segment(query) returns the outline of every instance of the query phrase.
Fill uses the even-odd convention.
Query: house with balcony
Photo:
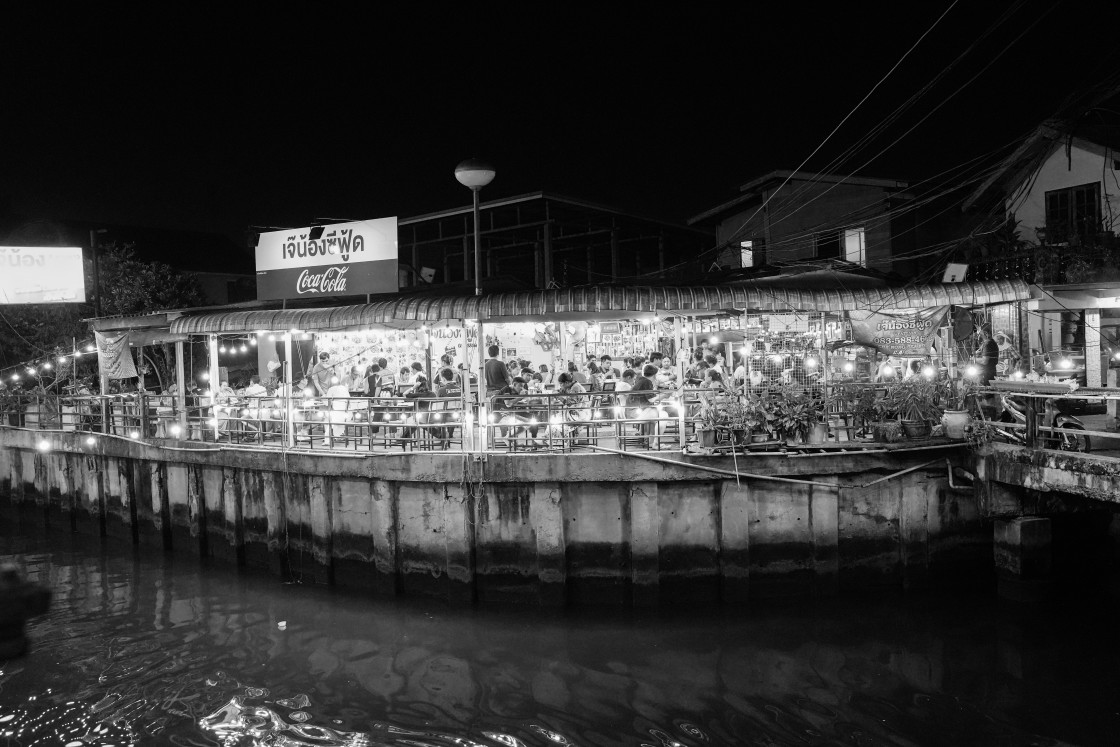
[[[1021,279],[1038,286],[1038,298],[1028,306],[1021,325],[1022,349],[1052,359],[1059,352],[1063,359],[1084,356],[1086,363],[1085,381],[1090,387],[1117,383],[1108,379],[1108,362],[1120,349],[1120,290],[1120,250],[1115,237],[1120,224],[1120,133],[1101,118],[1080,118],[1046,121],[1027,137],[962,204],[965,212],[989,214],[1004,222],[1002,228],[990,234],[990,240],[973,245],[960,259],[968,265],[967,280]]]

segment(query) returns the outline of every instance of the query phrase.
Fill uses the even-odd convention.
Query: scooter
[[[1086,430],[1084,423],[1077,417],[1062,413],[1058,410],[1056,400],[1046,398],[1043,411],[1037,413],[1038,424],[1062,430],[1059,432],[1040,432],[1040,439],[1044,448],[1086,453],[1090,453],[1091,447],[1089,436],[1077,432]],[[1002,412],[998,418],[998,422],[1026,424],[1027,420],[1025,404],[1002,393],[1000,395]],[[1024,429],[1001,429],[996,425],[998,432],[1012,442],[1025,445],[1026,434]]]

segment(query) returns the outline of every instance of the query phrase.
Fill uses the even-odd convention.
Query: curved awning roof
[[[581,317],[622,318],[638,313],[662,312],[672,314],[755,311],[759,312],[877,310],[920,308],[942,305],[973,306],[1030,299],[1028,284],[1018,280],[1007,280],[890,288],[874,288],[843,290],[776,288],[746,285],[682,287],[635,286],[631,287],[596,286],[470,296],[441,296],[407,295],[367,304],[327,308],[187,314],[171,322],[171,333],[214,333],[296,329],[307,331],[349,329],[406,322],[431,323],[455,319],[477,319],[485,321],[550,320]]]

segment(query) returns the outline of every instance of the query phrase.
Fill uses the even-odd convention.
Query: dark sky
[[[62,9],[9,23],[0,46],[3,136],[0,151],[0,210],[27,218],[73,219],[216,231],[240,238],[247,226],[305,226],[312,218],[404,217],[469,203],[469,192],[454,181],[453,168],[464,157],[485,156],[499,172],[483,199],[547,189],[670,220],[682,220],[733,196],[738,185],[771,169],[797,167],[951,3],[923,3],[781,4],[767,11],[758,3],[693,3],[652,11],[653,4],[469,4],[409,4],[410,11],[386,11],[384,3],[299,14],[213,12],[202,18],[101,9],[94,16],[71,17]],[[914,180],[1018,138],[1076,94],[1116,70],[1117,3],[960,1],[807,167],[820,169],[943,71],[975,41],[977,45],[884,134],[836,170]],[[863,164],[1010,46],[1006,54],[904,140],[868,165]]]

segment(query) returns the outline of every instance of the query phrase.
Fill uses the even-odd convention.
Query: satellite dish
[[[962,307],[954,307],[952,310],[952,324],[953,338],[959,340],[964,339],[972,335],[975,329],[975,323],[972,314],[966,309]]]

